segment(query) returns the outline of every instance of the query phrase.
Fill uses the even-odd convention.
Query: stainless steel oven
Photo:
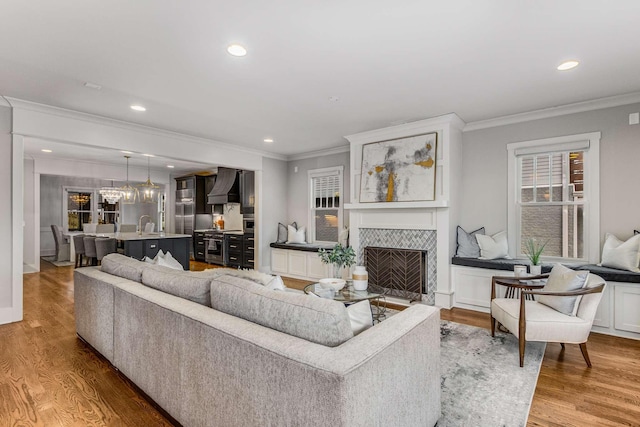
[[[208,263],[223,265],[224,263],[224,236],[222,232],[216,231],[208,231],[204,233],[205,251],[205,261]]]

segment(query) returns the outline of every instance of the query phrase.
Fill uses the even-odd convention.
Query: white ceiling
[[[0,94],[287,155],[346,145],[342,136],[455,111],[465,122],[470,122],[604,97],[640,91],[640,0],[435,1],[328,0],[311,2],[300,0],[261,1],[165,0],[2,0],[0,28]],[[234,41],[246,46],[249,54],[243,58],[231,57],[224,48]],[[575,57],[582,64],[572,71],[558,72],[555,68],[561,61]],[[135,102],[148,107],[146,113],[136,113],[128,107]],[[87,81],[103,86],[100,91],[83,87]],[[274,137],[274,144],[263,143],[264,137]]]

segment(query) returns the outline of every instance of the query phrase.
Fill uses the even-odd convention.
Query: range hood
[[[238,171],[235,169],[219,167],[218,172],[214,186],[210,193],[208,195],[208,204],[214,204],[239,203],[240,201]]]

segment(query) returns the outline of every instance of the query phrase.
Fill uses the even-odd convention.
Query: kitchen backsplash
[[[243,216],[240,212],[240,203],[229,203],[224,205],[224,230],[243,230]]]

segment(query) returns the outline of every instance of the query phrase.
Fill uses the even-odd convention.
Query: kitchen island
[[[172,256],[182,265],[184,270],[189,270],[190,252],[190,243],[191,235],[160,232],[145,233],[139,234],[136,232],[125,232],[121,233],[103,233],[97,234],[85,233],[83,234],[98,237],[114,238],[119,242],[118,247],[124,248],[124,255],[132,257],[141,260],[146,256],[150,258],[154,258],[160,249],[165,252],[171,252]],[[71,237],[72,249],[71,249],[73,260],[75,252],[73,246],[73,240]],[[73,233],[67,233],[68,236]]]

